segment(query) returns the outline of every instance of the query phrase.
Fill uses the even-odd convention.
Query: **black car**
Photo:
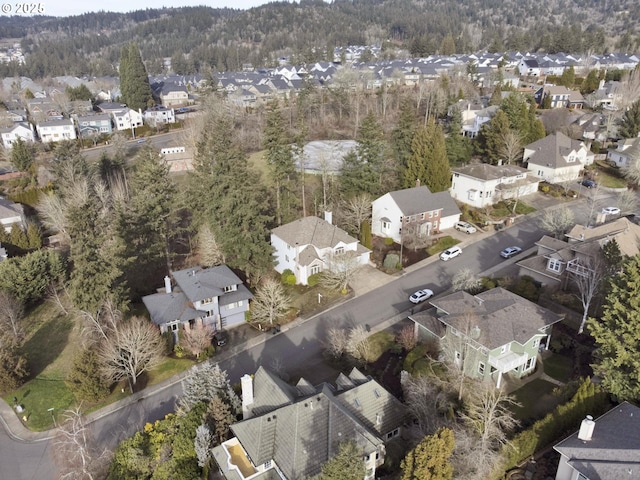
[[[580,183],[587,188],[593,188],[597,187],[597,183],[595,181],[591,180],[584,180]]]
[[[227,341],[227,337],[225,332],[219,331],[214,335],[213,340],[214,345],[220,347],[226,345]]]

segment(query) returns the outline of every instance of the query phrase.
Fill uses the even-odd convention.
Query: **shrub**
[[[384,244],[387,246],[391,246],[394,242],[393,238],[387,237],[384,240]]]
[[[296,279],[295,274],[289,269],[287,269],[282,272],[281,276],[281,280],[284,285],[288,285],[292,286],[296,284]]]
[[[540,294],[540,288],[533,278],[525,275],[519,278],[513,286],[511,290],[514,293],[536,303]]]
[[[447,249],[448,248],[453,246],[459,243],[459,241],[450,236],[441,237],[441,238],[427,249],[427,254],[431,256]]]
[[[539,190],[544,193],[548,193],[550,191],[550,187],[551,186],[547,185],[540,184],[539,186]]]
[[[168,331],[166,332],[165,332],[161,335],[162,337],[164,349],[164,355],[168,356],[169,355],[174,351],[174,347],[175,341],[173,333],[174,332]]]
[[[309,287],[313,287],[317,285],[319,282],[321,277],[321,273],[317,273],[308,277],[307,282]]]
[[[413,374],[414,370],[414,366],[418,360],[422,359],[426,356],[427,350],[427,346],[420,344],[415,347],[409,352],[405,358],[403,365],[403,369],[412,374]]]
[[[181,345],[177,344],[174,347],[174,353],[177,358],[182,358],[185,356],[185,352],[183,347]]]

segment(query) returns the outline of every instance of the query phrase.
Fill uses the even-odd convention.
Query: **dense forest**
[[[97,12],[70,17],[0,17],[0,39],[20,41],[26,57],[26,64],[11,63],[0,65],[0,76],[24,75],[35,78],[68,74],[97,76],[115,74],[121,46],[130,42],[138,43],[150,74],[163,73],[162,57],[171,57],[176,73],[202,73],[239,70],[243,64],[250,63],[256,67],[274,65],[278,57],[287,55],[296,63],[332,60],[335,46],[376,44],[383,46],[382,55],[388,58],[396,56],[399,48],[413,56],[507,50],[581,53],[632,52],[640,50],[640,12],[634,0],[544,0],[536,3],[510,0],[335,0],[331,4],[320,0],[301,0],[300,3],[275,2],[245,11],[196,7],[149,9],[126,13]]]

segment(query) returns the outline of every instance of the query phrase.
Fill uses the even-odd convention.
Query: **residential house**
[[[622,168],[629,166],[639,159],[640,159],[640,137],[619,140],[616,148],[608,150],[607,155],[607,160]]]
[[[534,372],[539,350],[549,348],[552,326],[561,321],[562,317],[501,287],[499,287],[474,295],[460,291],[429,302],[436,308],[408,316],[414,323],[415,338],[422,340],[434,340],[439,344],[443,360],[458,365],[467,377],[494,382],[497,388],[501,388],[503,376],[521,378]]]
[[[70,101],[68,107],[68,112],[71,116],[76,115],[86,115],[91,114],[94,110],[92,102],[88,100],[76,100],[74,101]]]
[[[150,315],[152,322],[160,327],[161,332],[172,331],[177,333],[180,327],[187,328],[199,323],[210,325],[216,330],[235,326],[245,322],[245,313],[248,309],[249,301],[253,296],[237,275],[227,266],[221,265],[216,267],[206,268],[197,267],[171,272],[176,285],[174,289],[170,276],[165,277],[165,287],[157,293],[143,297],[143,301]]]
[[[546,85],[542,88],[539,102],[541,105],[548,96],[550,99],[550,108],[576,108],[581,109],[585,102],[584,98],[580,92],[568,88],[564,86]]]
[[[162,105],[167,108],[174,108],[186,106],[189,104],[189,98],[186,86],[184,86],[173,84],[164,84],[160,96]]]
[[[537,60],[531,58],[527,59],[523,58],[518,65],[518,69],[520,76],[532,76],[537,77],[541,76],[543,72],[539,65]]]
[[[572,275],[585,275],[585,269],[593,268],[598,260],[601,247],[610,241],[615,240],[622,254],[628,256],[634,256],[640,253],[640,226],[623,217],[614,221],[589,228],[581,225],[574,226],[561,240],[545,235],[535,243],[537,250],[536,255],[527,258],[518,262],[519,274],[529,276],[544,286],[552,289],[565,287]]]
[[[27,109],[32,119],[36,123],[49,120],[60,120],[64,118],[61,108],[49,98],[43,97],[45,98],[35,98],[27,100]]]
[[[412,235],[423,237],[439,233],[443,230],[453,227],[460,218],[461,213],[448,191],[432,193],[425,185],[412,188],[390,192],[380,197],[372,202],[372,234],[382,237],[391,238],[397,243],[401,243],[403,235]]]
[[[14,123],[11,127],[0,130],[3,144],[5,149],[11,149],[14,142],[20,138],[23,142],[34,143],[35,141],[35,136],[32,125],[28,123]]]
[[[480,163],[452,169],[453,175],[450,193],[452,198],[477,208],[481,208],[492,205],[503,200],[522,197],[537,192],[540,179],[536,177],[527,169],[513,165],[495,165]]]
[[[78,116],[76,121],[80,138],[94,137],[101,135],[109,135],[113,132],[111,115],[105,113],[101,114]]]
[[[308,277],[333,267],[333,256],[347,255],[360,265],[365,265],[369,263],[370,251],[343,230],[331,223],[331,214],[327,211],[325,220],[313,216],[305,217],[273,229],[271,233],[271,245],[273,246],[276,263],[275,270],[281,273],[288,269],[295,273],[297,284],[308,285]]]
[[[118,131],[134,129],[143,126],[143,118],[141,110],[137,111],[129,108],[125,108],[125,109],[113,111],[111,113],[113,117],[116,128]]]
[[[5,248],[0,245],[0,262],[8,258],[8,255]]]
[[[618,81],[611,80],[606,82],[602,79],[599,84],[599,88],[587,97],[591,108],[596,108],[600,106],[608,110],[618,110],[621,106],[623,102],[623,94],[624,90],[622,84]]]
[[[0,226],[4,228],[5,232],[10,233],[13,225],[16,225],[26,231],[26,219],[23,206],[19,203],[15,203],[0,196]]]
[[[559,131],[544,138],[525,146],[522,160],[527,163],[527,167],[533,174],[550,183],[559,183],[577,181],[584,167],[593,163],[595,155],[589,151],[583,141],[573,140]]]
[[[321,472],[321,466],[338,453],[340,444],[350,441],[354,442],[365,464],[366,473],[362,480],[374,480],[377,466],[383,465],[387,444],[399,441],[402,429],[408,417],[406,407],[375,380],[354,368],[348,376],[340,373],[334,385],[327,383],[315,386],[302,377],[294,387],[260,366],[254,376],[244,375],[241,380],[242,390],[243,419],[230,427],[234,437],[213,448],[212,454],[224,479],[241,480],[251,478],[290,480],[313,478]]]
[[[143,115],[145,123],[154,127],[163,125],[168,124],[172,124],[176,122],[175,113],[174,108],[167,108],[163,106],[155,106],[146,110]]]
[[[68,119],[63,119],[59,120],[52,120],[39,122],[36,126],[36,129],[42,143],[47,143],[56,142],[64,140],[72,140],[77,138],[75,128],[72,120]]]
[[[554,449],[560,454],[560,458],[555,480],[615,480],[640,478],[640,408],[625,401],[595,420],[591,416],[587,416],[582,422],[578,431],[555,445]]]
[[[482,125],[489,122],[495,115],[499,108],[499,106],[492,105],[480,110],[476,111],[471,121],[467,120],[468,121],[464,122],[463,121],[462,130],[463,135],[473,138],[477,136],[479,132]]]
[[[28,117],[25,109],[19,108],[14,109],[4,110],[0,111],[0,120],[4,125],[6,121],[7,122],[19,123],[23,123],[27,122]]]

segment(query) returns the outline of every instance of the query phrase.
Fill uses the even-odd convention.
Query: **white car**
[[[440,259],[444,261],[448,261],[448,260],[456,257],[462,253],[462,251],[460,247],[454,246],[454,247],[447,248],[449,249],[443,251],[440,255]]]
[[[473,225],[467,222],[462,221],[458,221],[454,226],[455,229],[466,233],[469,234],[475,233],[478,230]]]
[[[615,207],[607,207],[602,209],[602,214],[607,215],[618,215],[622,212],[621,211],[619,208]]]
[[[433,296],[433,291],[432,291],[428,289],[424,289],[416,292],[409,297],[410,302],[417,304],[422,302]]]

